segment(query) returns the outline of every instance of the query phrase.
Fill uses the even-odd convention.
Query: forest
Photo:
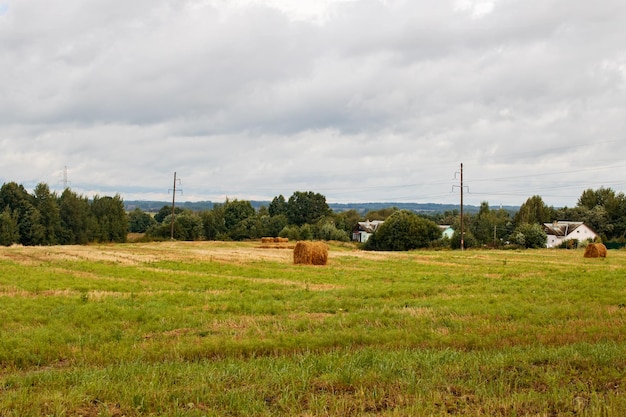
[[[8,182],[0,187],[0,245],[34,245],[85,244],[95,242],[126,242],[129,233],[141,235],[145,241],[173,239],[187,241],[206,240],[237,241],[276,236],[297,240],[317,239],[322,240],[349,241],[353,230],[360,220],[386,220],[374,240],[364,245],[364,249],[385,250],[407,250],[425,247],[460,248],[460,212],[456,209],[430,214],[416,213],[393,206],[370,211],[364,214],[353,209],[337,212],[331,210],[324,195],[310,191],[296,191],[288,199],[281,195],[277,196],[266,206],[255,207],[247,200],[227,200],[223,203],[213,204],[212,208],[201,210],[165,205],[154,214],[137,208],[127,212],[120,196],[97,196],[90,198],[79,195],[67,187],[60,195],[51,191],[47,184],[40,182],[31,193],[16,182]],[[602,187],[583,191],[575,207],[556,208],[545,204],[541,196],[536,195],[528,198],[516,212],[502,208],[492,209],[486,201],[482,203],[478,212],[463,212],[464,247],[545,247],[545,234],[541,224],[558,220],[582,221],[594,230],[604,242],[624,242],[626,231],[626,198],[623,193]],[[456,231],[452,239],[442,238],[437,225],[450,225]]]

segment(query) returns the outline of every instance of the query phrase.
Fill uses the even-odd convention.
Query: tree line
[[[170,239],[172,231],[175,240],[238,240],[257,239],[267,236],[278,236],[296,240],[318,239],[323,240],[350,241],[353,230],[361,220],[385,220],[385,222],[363,247],[372,250],[407,250],[425,247],[460,248],[460,217],[458,209],[427,215],[391,207],[360,213],[353,209],[334,213],[329,207],[324,196],[318,193],[297,191],[287,199],[281,195],[277,196],[267,205],[256,209],[246,200],[229,200],[202,211],[176,207],[173,214],[171,206],[165,205],[156,213],[147,213],[138,208],[127,213],[120,195],[89,198],[77,194],[67,187],[59,196],[43,183],[37,185],[32,194],[14,181],[0,187],[0,244],[44,245],[67,244],[84,244],[92,242],[125,242],[128,232],[143,233],[146,240]],[[540,196],[532,196],[523,203],[517,212],[503,209],[492,209],[486,201],[482,203],[478,213],[464,213],[464,247],[502,247],[508,245],[527,248],[544,247],[547,238],[541,224],[559,220],[582,221],[598,233],[604,241],[626,241],[626,196],[609,188],[584,190],[575,207],[556,208],[547,206]],[[439,226],[443,224],[450,225],[454,230],[453,238],[443,238]]]
[[[51,192],[47,184],[41,183],[37,185],[31,195],[23,186],[13,182],[2,184],[0,191],[0,245],[7,246],[13,244],[34,245],[81,244],[93,242],[122,242],[126,240],[128,229],[128,217],[125,211],[123,202],[119,195],[102,197],[96,196],[91,200],[74,192],[67,187],[59,196],[56,192]]]

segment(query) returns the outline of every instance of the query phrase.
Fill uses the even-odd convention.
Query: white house
[[[377,230],[384,221],[378,220],[371,221],[367,220],[364,222],[359,222],[353,230],[352,235],[352,240],[363,243],[367,241],[372,234]]]
[[[582,222],[566,221],[556,221],[552,223],[544,223],[543,226],[548,238],[547,243],[547,248],[558,247],[563,242],[568,240],[575,239],[579,242],[582,242],[588,240],[593,240],[597,237],[596,233]]]
[[[442,232],[442,237],[452,239],[452,238],[454,234],[454,229],[449,225],[439,225],[439,227]]]

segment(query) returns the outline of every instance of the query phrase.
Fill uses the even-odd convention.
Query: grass
[[[225,416],[419,416],[440,415],[491,416],[626,416],[626,251],[610,251],[607,259],[584,259],[581,251],[549,250],[523,251],[419,251],[407,253],[363,253],[347,245],[331,245],[328,267],[292,265],[290,249],[263,249],[256,243],[163,243],[77,247],[13,247],[0,249],[0,416]]]

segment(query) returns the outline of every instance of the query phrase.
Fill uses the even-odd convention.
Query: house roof
[[[557,221],[550,223],[544,223],[543,225],[545,230],[548,235],[561,236],[567,236],[584,224],[583,222],[573,221]]]
[[[373,233],[377,230],[380,225],[384,223],[385,222],[381,220],[377,220],[371,221],[367,220],[364,222],[358,222],[358,227],[359,231],[364,231],[368,233]]]

